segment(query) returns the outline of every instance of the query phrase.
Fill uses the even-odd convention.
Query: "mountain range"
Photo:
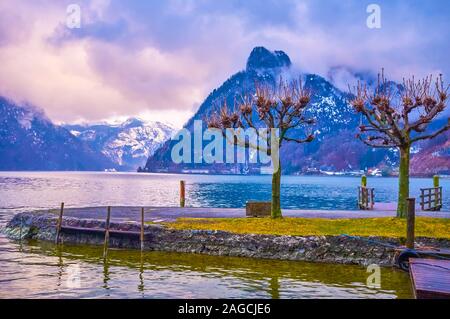
[[[81,140],[85,142],[93,149],[99,151],[111,161],[117,165],[122,169],[129,170],[135,170],[145,165],[147,159],[167,140],[171,137],[175,130],[172,126],[159,122],[147,121],[137,118],[130,118],[123,122],[116,124],[103,123],[93,124],[69,125],[64,125],[64,127]]]
[[[103,123],[99,124],[65,125],[56,125],[49,120],[42,110],[30,105],[18,105],[7,99],[0,96],[0,170],[63,170],[78,171],[88,170],[92,171],[105,170],[127,170],[136,171],[139,166],[143,166],[150,155],[165,141],[170,138],[174,130],[171,126],[158,122],[152,122],[134,118],[130,118],[122,123],[114,124]]]
[[[315,138],[313,142],[304,144],[288,143],[281,148],[281,167],[285,174],[313,174],[322,171],[332,171],[336,172],[365,170],[369,168],[377,168],[385,174],[394,174],[398,161],[398,154],[396,149],[375,149],[368,147],[354,137],[362,120],[354,111],[348,102],[349,94],[340,88],[338,80],[359,79],[371,84],[376,77],[367,72],[354,72],[342,67],[330,70],[327,79],[316,74],[305,74],[301,76],[304,86],[313,92],[308,113],[317,120],[316,126],[312,128]],[[296,77],[289,56],[282,51],[270,51],[263,47],[255,47],[249,55],[245,69],[234,74],[219,87],[211,92],[185,127],[192,133],[194,121],[210,117],[212,113],[218,110],[218,106],[224,101],[233,106],[234,101],[244,94],[254,92],[254,82],[274,84],[281,78],[288,79]],[[261,164],[222,164],[188,163],[175,164],[171,158],[171,150],[177,141],[169,140],[148,159],[144,172],[166,172],[257,173],[261,172]],[[419,175],[423,174],[446,173],[450,172],[450,146],[448,142],[448,133],[435,140],[416,145],[411,163],[413,174]],[[298,137],[303,136],[302,129],[293,134]],[[440,119],[439,124],[448,119]],[[399,86],[392,82],[390,85]]]
[[[196,172],[226,174],[251,173],[260,174],[264,169],[258,164],[208,164],[203,162],[194,164],[175,164],[171,157],[171,149],[178,142],[170,139],[176,131],[169,125],[132,118],[120,123],[95,123],[55,125],[39,108],[26,104],[20,105],[0,96],[0,170],[137,170],[147,172]],[[330,69],[326,78],[315,74],[305,74],[301,76],[304,86],[313,92],[308,113],[318,121],[311,130],[315,137],[313,142],[305,144],[286,143],[281,149],[282,170],[286,174],[313,174],[327,172],[345,172],[371,169],[388,174],[395,173],[398,162],[398,152],[394,149],[371,149],[355,138],[361,120],[348,103],[349,96],[344,85],[351,80],[359,79],[373,85],[375,77],[369,72],[357,72],[342,66]],[[254,92],[254,82],[273,84],[281,77],[285,79],[299,78],[288,55],[282,51],[270,51],[262,47],[256,47],[251,52],[244,70],[237,72],[210,93],[194,115],[185,126],[192,133],[195,121],[210,117],[224,100],[230,105],[244,94]],[[412,150],[411,175],[450,174],[450,131],[433,139],[416,144]],[[448,117],[443,117],[430,125],[430,130],[440,127]],[[303,130],[294,131],[294,137],[303,136]]]
[[[66,129],[51,122],[41,110],[29,105],[20,106],[0,96],[0,170],[102,170],[108,168],[116,168],[115,164],[110,161],[107,157],[91,148],[88,144],[74,136]]]

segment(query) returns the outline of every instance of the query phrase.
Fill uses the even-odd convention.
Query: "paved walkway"
[[[172,221],[180,217],[203,218],[240,218],[245,217],[245,208],[194,208],[188,207],[184,208],[174,207],[144,207],[146,221],[162,222],[165,221]],[[382,209],[380,207],[371,211],[356,210],[352,211],[344,210],[336,210],[332,211],[326,210],[312,210],[286,209],[282,210],[283,216],[288,217],[319,218],[328,218],[332,219],[341,218],[363,218],[386,217],[396,217],[396,212],[392,209]],[[82,218],[104,219],[106,215],[106,207],[89,207],[87,208],[66,208],[63,215]],[[114,221],[140,221],[140,215],[141,207],[126,207],[120,206],[111,208],[111,219]],[[429,212],[417,211],[415,215],[420,216],[446,218],[450,218],[450,212]]]

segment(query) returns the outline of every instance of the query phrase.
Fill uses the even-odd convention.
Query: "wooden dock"
[[[141,220],[140,227],[140,231],[115,230],[110,228],[111,212],[111,206],[107,206],[107,214],[104,228],[75,227],[71,226],[63,225],[64,203],[61,203],[61,207],[56,226],[56,230],[55,243],[59,245],[60,241],[61,233],[76,235],[83,234],[91,234],[91,235],[104,237],[104,258],[106,258],[108,250],[110,238],[127,239],[139,239],[141,251],[144,249],[144,243],[151,234],[145,232],[145,209],[141,206],[140,213]]]
[[[423,258],[410,258],[410,275],[413,287],[415,298],[420,299],[450,299],[450,260],[429,259]]]

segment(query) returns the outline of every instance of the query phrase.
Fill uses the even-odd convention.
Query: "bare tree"
[[[271,156],[274,169],[272,177],[272,191],[271,214],[272,218],[282,217],[280,202],[281,172],[281,163],[279,154],[279,150],[285,142],[305,143],[310,142],[315,138],[312,134],[302,131],[303,138],[294,137],[291,132],[302,127],[307,127],[315,123],[314,119],[306,117],[305,112],[310,101],[311,93],[303,87],[301,80],[288,83],[280,79],[279,84],[275,86],[256,84],[256,93],[252,96],[244,96],[239,103],[235,105],[233,110],[229,110],[225,102],[219,113],[215,113],[207,120],[209,128],[213,128],[220,129],[227,138],[225,132],[227,129],[254,128],[258,135],[258,138],[264,138],[267,142],[267,147],[259,145],[252,145],[249,141],[240,139],[235,135],[232,141],[228,141],[234,145],[262,150]],[[276,128],[277,134],[268,134],[262,137],[258,130],[260,128],[265,128],[269,132],[273,132]],[[273,143],[277,143],[276,152],[272,152],[273,147]]]
[[[398,90],[393,89],[391,83],[386,78],[383,71],[378,77],[377,86],[371,90],[359,83],[354,91],[350,90],[354,97],[350,102],[356,111],[364,116],[367,124],[359,127],[360,133],[356,136],[367,145],[377,148],[397,148],[400,153],[399,178],[399,188],[397,212],[397,217],[406,217],[406,200],[409,196],[409,177],[410,151],[412,144],[421,140],[432,139],[450,128],[450,117],[444,126],[434,132],[427,132],[428,125],[441,114],[446,107],[448,86],[445,87],[441,75],[433,82],[432,75],[418,81],[413,77],[407,80],[403,79],[403,86]]]

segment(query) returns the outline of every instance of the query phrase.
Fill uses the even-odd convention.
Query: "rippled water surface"
[[[367,273],[365,268],[357,266],[331,265],[298,262],[272,261],[242,258],[151,252],[146,253],[112,250],[106,263],[101,257],[101,249],[96,247],[71,246],[57,247],[49,243],[37,242],[14,242],[0,235],[0,297],[51,298],[100,298],[109,297],[132,298],[217,298],[221,297],[240,298],[329,298],[333,297],[350,298],[407,298],[412,296],[408,275],[394,269],[382,269],[381,290],[366,287]],[[190,176],[111,173],[78,173],[0,172],[0,225],[4,225],[15,212],[45,208],[56,208],[62,200],[68,206],[127,205],[175,206],[178,202],[178,183],[181,178],[187,181],[187,204],[193,206],[230,207],[243,207],[247,200],[270,200],[270,176]],[[283,179],[282,199],[284,208],[333,209],[355,209],[356,190],[359,178],[335,177],[304,177],[290,176]],[[370,185],[376,187],[377,201],[394,202],[396,195],[396,180],[388,178],[369,178]],[[420,187],[430,187],[431,180],[415,178],[412,182],[412,191],[415,195]],[[445,191],[450,189],[449,180],[441,180]],[[444,194],[444,199],[448,199],[450,194]],[[450,206],[446,200],[445,209]]]
[[[247,200],[270,200],[271,188],[271,176],[225,176],[179,175],[124,173],[90,173],[68,172],[45,173],[35,172],[0,172],[0,208],[15,208],[19,207],[42,208],[53,207],[63,200],[68,206],[93,205],[132,205],[171,206],[178,205],[178,188],[180,179],[186,179],[187,205],[200,207],[244,207]],[[324,209],[356,209],[357,187],[360,183],[360,178],[351,177],[282,176],[282,207],[287,208]],[[368,185],[375,188],[375,199],[379,202],[395,202],[397,198],[397,178],[368,178]],[[420,188],[432,187],[432,179],[411,179],[411,195],[417,197],[420,193]],[[441,179],[444,193],[444,211],[450,211],[450,179]]]

